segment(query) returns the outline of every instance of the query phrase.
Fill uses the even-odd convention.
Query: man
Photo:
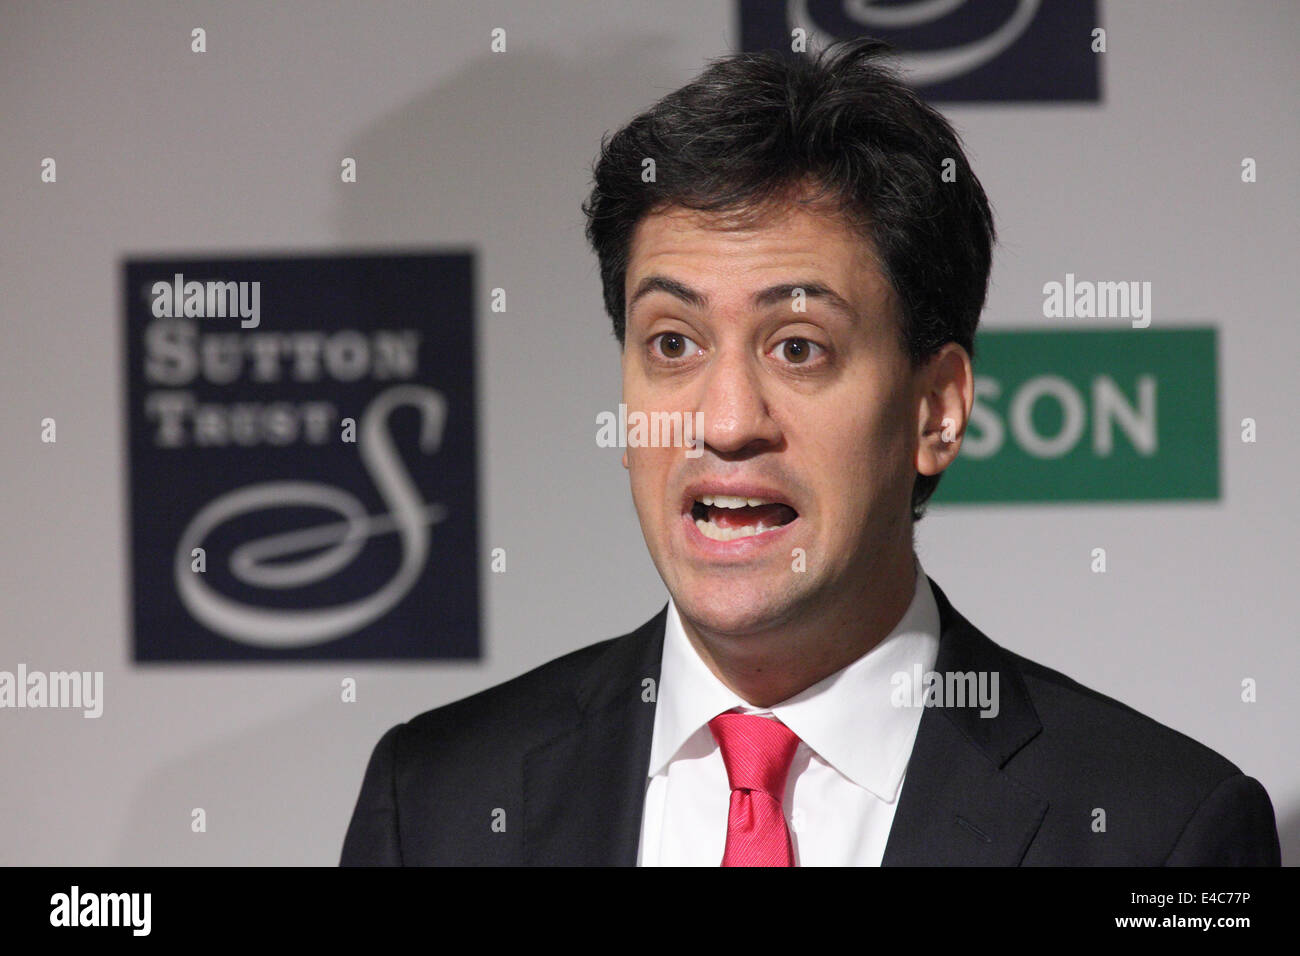
[[[571,653],[498,687],[426,713],[387,732],[374,750],[343,849],[343,864],[897,865],[902,864],[1278,864],[1279,848],[1271,803],[1260,784],[1202,745],[989,640],[954,609],[913,552],[913,528],[944,470],[957,456],[972,407],[974,334],[986,293],[994,228],[986,198],[948,124],[878,63],[884,45],[858,39],[811,60],[740,54],[720,61],[604,143],[586,213],[610,315],[622,349],[623,397],[630,411],[699,416],[695,446],[629,447],[623,459],[646,544],[672,599],[633,633]]]

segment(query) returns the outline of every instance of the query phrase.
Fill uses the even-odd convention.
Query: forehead
[[[744,292],[775,281],[815,281],[829,287],[857,306],[875,311],[889,303],[892,292],[871,240],[825,207],[811,207],[789,202],[742,213],[724,215],[700,212],[676,206],[648,214],[637,224],[630,247],[624,290],[625,299],[648,276],[662,276],[696,285],[717,284],[717,292]]]

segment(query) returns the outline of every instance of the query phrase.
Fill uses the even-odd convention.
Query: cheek
[[[912,472],[907,456],[906,432],[893,409],[886,415],[870,411],[845,414],[846,409],[870,409],[869,399],[862,397],[856,405],[844,402],[835,418],[821,421],[805,431],[803,467],[816,492],[822,514],[828,517],[830,527],[848,531],[877,502],[888,496],[892,488]]]
[[[626,449],[631,488],[636,508],[643,514],[655,513],[665,508],[671,461],[671,449],[648,447],[629,447]]]

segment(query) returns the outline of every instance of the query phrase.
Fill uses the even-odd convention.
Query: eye
[[[652,340],[656,354],[660,357],[668,359],[676,359],[699,351],[699,346],[686,336],[679,333],[669,332],[658,335]]]
[[[779,343],[778,348],[781,357],[790,364],[796,365],[807,364],[814,354],[814,350],[824,351],[823,347],[803,338],[790,338]]]

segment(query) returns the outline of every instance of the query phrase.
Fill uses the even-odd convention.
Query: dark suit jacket
[[[924,709],[883,860],[883,865],[1280,865],[1280,853],[1273,809],[1264,787],[1217,753],[1132,709],[995,644],[958,613],[930,578],[942,619],[936,672],[998,672],[1001,711],[985,719],[976,707]],[[655,710],[644,681],[658,681],[667,607],[633,633],[570,653],[506,683],[419,716],[386,732],[373,751],[343,848],[342,865],[636,864]],[[1094,832],[1094,808],[1105,810],[1105,832]]]

